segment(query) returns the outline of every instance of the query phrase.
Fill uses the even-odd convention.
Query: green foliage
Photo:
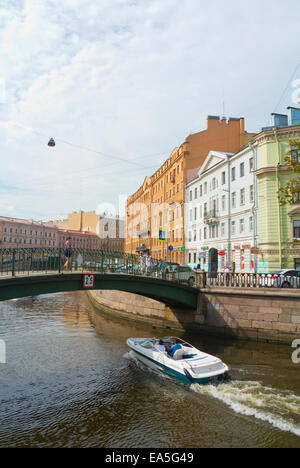
[[[294,204],[300,202],[300,177],[295,176],[295,177],[289,180],[285,187],[280,188],[278,192],[278,197],[280,205],[283,206],[287,204]],[[290,143],[290,149],[287,153],[284,160],[285,162],[285,167],[291,171],[296,174],[300,174],[300,140],[291,140]]]

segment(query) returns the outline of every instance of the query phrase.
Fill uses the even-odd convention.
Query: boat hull
[[[134,357],[140,361],[141,363],[162,374],[165,376],[169,377],[189,385],[194,384],[198,384],[203,385],[208,384],[215,380],[219,381],[226,380],[228,375],[227,371],[222,374],[219,374],[214,376],[202,378],[196,378],[189,375],[188,371],[186,375],[183,371],[176,370],[162,363],[157,361],[146,355],[138,351],[129,345],[133,353]]]

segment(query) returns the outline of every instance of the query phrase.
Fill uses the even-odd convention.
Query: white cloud
[[[234,116],[245,116],[247,128],[251,131],[264,124],[286,85],[298,53],[298,2],[291,0],[288,9],[279,1],[264,1],[238,2],[234,0],[207,2],[196,0],[100,0],[54,0],[48,1],[28,0],[24,2],[2,1],[0,25],[0,68],[5,85],[6,103],[0,109],[0,162],[6,173],[0,173],[0,181],[9,181],[25,191],[8,206],[15,206],[15,215],[64,213],[76,209],[93,209],[102,202],[116,201],[119,193],[131,193],[136,190],[146,174],[150,174],[188,134],[204,128],[207,114],[221,113],[224,93],[227,112]],[[82,150],[62,142],[64,141],[116,157],[110,157]],[[52,150],[46,144],[52,135],[58,142]],[[139,165],[125,163],[121,160],[138,158]]]

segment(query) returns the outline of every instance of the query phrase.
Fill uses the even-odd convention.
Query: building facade
[[[92,239],[88,235],[89,234],[97,235],[100,242],[97,242],[97,247],[104,251],[117,252],[124,252],[125,236],[125,220],[118,217],[118,216],[110,218],[104,215],[102,216],[95,213],[95,211],[89,212],[80,211],[69,214],[67,219],[60,221],[53,221],[51,223],[63,231],[67,230],[74,233],[78,233],[87,234],[87,235],[87,239]],[[84,238],[78,234],[75,241],[77,245],[81,238],[83,243]]]
[[[58,247],[58,229],[54,226],[50,224],[29,220],[4,217],[0,216],[0,248],[35,248]]]
[[[57,233],[58,245],[59,248],[64,248],[66,240],[70,238],[72,249],[85,250],[101,250],[101,241],[97,235],[89,232],[85,232],[73,230],[67,230],[59,229]]]
[[[233,155],[219,152],[210,152],[196,178],[186,185],[186,215],[185,219],[186,245],[186,262],[192,266],[200,265],[205,271],[222,271],[227,264],[236,272],[272,273],[285,269],[293,269],[300,270],[300,198],[298,194],[292,203],[281,205],[278,196],[279,190],[285,187],[290,180],[297,178],[300,184],[300,177],[288,168],[285,158],[297,140],[300,144],[300,110],[290,107],[287,114],[272,114],[271,124],[260,132],[245,149]],[[300,146],[299,145],[295,158],[300,165]]]
[[[4,217],[0,217],[0,249],[11,248],[63,248],[67,238],[71,238],[72,247],[85,250],[99,250],[101,247],[101,241],[97,235],[89,232],[84,232],[57,228],[54,224],[21,219]]]
[[[299,198],[292,204],[280,205],[278,198],[278,190],[286,185],[289,180],[295,178],[296,174],[288,170],[284,160],[294,140],[300,140],[300,109],[288,108],[288,115],[272,114],[271,127],[263,128],[261,133],[256,137],[258,152],[258,164],[256,174],[258,185],[259,223],[259,249],[258,256],[259,270],[264,273],[275,272],[284,269],[300,269],[300,207]],[[298,155],[298,163],[300,160],[300,155]]]
[[[181,263],[185,263],[185,242],[184,221],[185,185],[190,179],[195,169],[199,170],[210,150],[230,151],[235,152],[244,147],[253,136],[244,131],[244,119],[229,119],[228,121],[224,118],[209,116],[207,120],[207,129],[189,136],[179,148],[175,148],[168,160],[150,177],[146,177],[142,186],[131,196],[127,199],[126,210],[126,231],[125,252],[134,254],[144,250],[150,250],[154,259],[161,259]],[[164,233],[165,241],[161,241],[160,232]]]
[[[235,272],[257,272],[257,258],[254,252],[258,241],[257,206],[257,190],[255,173],[257,154],[256,145],[251,144],[236,154],[231,154],[213,151],[209,153],[196,178],[186,186],[186,210],[185,225],[186,261],[192,268],[200,264],[201,269],[210,272],[223,271],[227,265]]]

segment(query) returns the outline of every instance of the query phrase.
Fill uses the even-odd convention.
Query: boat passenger
[[[176,351],[180,349],[182,349],[182,347],[179,340],[174,338],[173,340],[172,338],[173,345],[169,346],[168,344],[166,345],[167,349],[167,351],[170,357],[173,357]]]
[[[163,343],[162,339],[160,339],[158,344],[156,344],[156,339],[154,336],[153,341],[153,345],[155,349],[156,350],[161,352],[165,352],[166,350],[166,348],[164,344]]]

